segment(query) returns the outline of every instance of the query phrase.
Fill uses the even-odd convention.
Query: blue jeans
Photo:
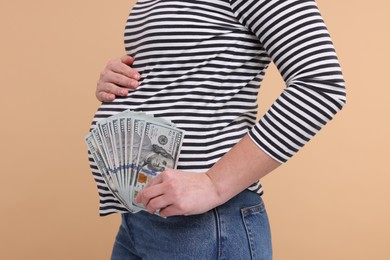
[[[163,218],[143,211],[135,214],[122,214],[122,221],[112,252],[112,260],[136,259],[169,260],[178,259],[182,260],[191,259],[200,260],[223,259],[254,259],[265,260],[272,259],[272,251],[270,229],[267,214],[261,197],[257,194],[248,190],[245,190],[224,204],[203,214],[191,216],[178,216]]]

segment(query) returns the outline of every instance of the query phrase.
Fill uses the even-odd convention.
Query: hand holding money
[[[152,180],[148,184],[144,189],[139,192],[135,199],[135,202],[141,204],[151,213],[158,211],[160,216],[165,217],[176,215],[194,215],[204,213],[222,203],[214,184],[207,174],[182,172],[177,170],[167,169]]]
[[[176,168],[181,146],[183,141],[184,132],[174,126],[171,122],[138,112],[126,111],[102,120],[97,123],[95,127],[85,138],[89,150],[99,170],[109,189],[112,193],[128,211],[134,213],[145,209],[142,204],[134,203],[133,198],[150,182],[163,171],[169,168]]]

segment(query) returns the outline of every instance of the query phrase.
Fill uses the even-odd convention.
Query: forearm
[[[248,135],[247,135],[227,153],[206,173],[214,184],[219,200],[217,204],[221,204],[227,201],[234,196],[245,189],[258,180],[269,173],[280,165],[282,164],[272,158],[263,151],[252,141]]]

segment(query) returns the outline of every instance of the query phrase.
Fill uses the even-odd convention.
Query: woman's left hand
[[[177,170],[167,169],[156,177],[142,190],[138,194],[135,199],[135,203],[142,203],[150,213],[153,213],[160,209],[159,214],[163,217],[178,215],[192,215],[204,213],[217,206],[223,203],[218,194],[216,187],[207,174],[203,173],[191,173],[179,171]]]

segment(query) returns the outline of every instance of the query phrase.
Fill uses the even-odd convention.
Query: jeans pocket
[[[264,203],[262,202],[254,206],[243,208],[241,210],[242,219],[245,227],[252,260],[268,260],[272,259],[272,248],[270,228],[267,214],[265,208]]]

